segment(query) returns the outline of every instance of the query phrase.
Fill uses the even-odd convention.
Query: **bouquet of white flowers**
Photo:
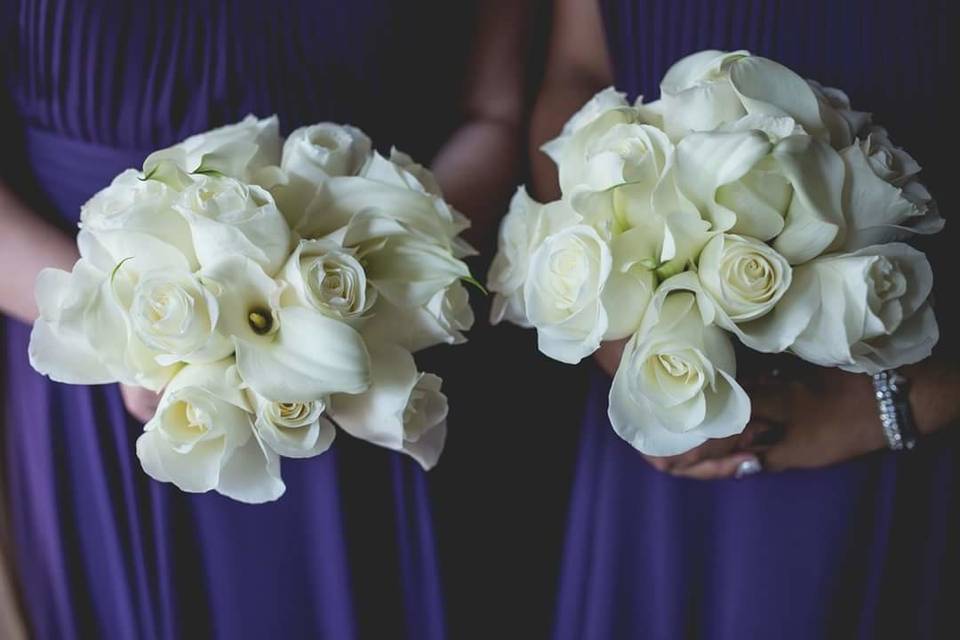
[[[939,337],[929,299],[933,276],[925,255],[901,242],[912,235],[938,232],[944,224],[929,193],[915,178],[921,167],[864,113],[852,110],[845,93],[804,79],[778,63],[744,52],[703,51],[678,61],[663,77],[659,101],[630,104],[612,88],[602,91],[569,120],[560,136],[542,148],[558,165],[562,200],[541,205],[519,190],[501,227],[498,253],[489,275],[488,289],[496,293],[491,321],[507,320],[537,330],[540,351],[561,362],[576,363],[594,352],[602,341],[629,338],[610,391],[608,415],[616,432],[639,451],[659,457],[683,453],[707,440],[740,433],[750,419],[750,400],[737,382],[731,335],[756,352],[789,352],[818,365],[871,374],[924,359]]]
[[[194,493],[214,490],[245,503],[275,500],[285,491],[278,458],[317,456],[331,445],[337,425],[356,437],[411,455],[426,469],[436,464],[446,437],[447,404],[438,376],[418,371],[411,353],[439,343],[460,344],[474,319],[463,282],[472,280],[463,259],[473,250],[458,236],[470,223],[445,202],[431,173],[395,149],[388,159],[373,150],[370,140],[356,128],[324,123],[298,129],[283,141],[276,117],[262,120],[249,116],[240,123],[200,134],[148,156],[141,171],[128,169],[83,206],[78,241],[81,257],[70,273],[52,269],[41,272],[35,288],[40,315],[32,331],[29,353],[32,366],[55,380],[75,384],[125,383],[163,392],[158,411],[137,441],[137,454],[148,475]]]

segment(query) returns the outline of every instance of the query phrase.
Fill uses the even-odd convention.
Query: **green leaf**
[[[195,175],[201,175],[220,178],[225,177],[223,173],[217,170],[213,169],[205,168],[201,166],[196,170],[192,173]]]
[[[110,275],[111,286],[115,277],[115,276],[122,266],[126,262],[133,259],[135,257],[131,256],[123,259],[118,262],[112,271]]]
[[[681,259],[675,259],[663,263],[654,270],[659,282],[663,282],[671,277],[680,273],[686,270],[689,262]]]
[[[478,281],[472,276],[468,276],[460,279],[475,287],[484,295],[489,295],[489,293],[482,284]]]

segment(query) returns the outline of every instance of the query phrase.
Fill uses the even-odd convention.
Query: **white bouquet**
[[[124,383],[163,392],[158,411],[137,441],[137,454],[148,475],[193,493],[214,490],[237,500],[254,503],[277,499],[284,491],[279,458],[316,456],[330,447],[336,424],[352,435],[412,456],[426,469],[436,464],[446,437],[447,404],[438,376],[418,371],[411,353],[439,343],[459,344],[474,320],[463,281],[473,281],[462,259],[473,251],[459,236],[469,222],[445,202],[431,173],[395,149],[388,159],[373,150],[370,140],[356,128],[325,123],[302,128],[282,140],[276,117],[260,120],[250,116],[240,123],[203,133],[147,157],[142,170],[127,169],[83,206],[78,241],[81,257],[70,273],[49,268],[40,274],[35,288],[40,315],[32,330],[29,352],[32,367],[56,381],[78,384]]]
[[[805,80],[778,63],[744,52],[703,51],[678,61],[662,79],[660,100],[632,104],[612,88],[600,92],[569,120],[560,136],[542,148],[558,165],[562,200],[541,205],[519,190],[500,229],[499,250],[489,274],[488,288],[496,293],[491,321],[507,320],[537,330],[540,351],[561,362],[576,363],[593,353],[602,341],[629,338],[610,391],[608,414],[615,432],[643,453],[660,457],[682,453],[707,440],[740,433],[750,418],[750,400],[737,382],[732,336],[759,352],[791,352],[814,364],[870,374],[928,357],[939,333],[929,300],[933,274],[925,256],[901,240],[941,230],[943,222],[929,193],[916,179],[920,166],[864,113],[852,110],[845,93]]]

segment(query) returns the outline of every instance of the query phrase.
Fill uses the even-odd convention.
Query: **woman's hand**
[[[161,395],[154,392],[140,387],[125,385],[120,385],[121,394],[126,408],[129,413],[140,421],[145,423],[151,419],[155,414]]]
[[[753,418],[734,452],[674,471],[678,475],[701,478],[733,477],[740,462],[752,452],[758,456],[765,471],[822,467],[841,462],[885,447],[886,443],[879,417],[870,377],[865,375],[847,373],[837,369],[815,368],[808,375],[791,380],[772,377],[746,387],[751,397]],[[704,475],[704,469],[723,472]]]
[[[885,440],[879,418],[870,378],[865,375],[818,367],[803,367],[801,375],[785,378],[770,376],[744,384],[751,398],[752,418],[743,433],[733,437],[709,441],[681,455],[662,458],[643,456],[656,469],[679,476],[700,479],[733,478],[743,461],[755,458],[761,460],[764,470],[776,471],[794,468],[815,468],[837,463],[885,447]],[[626,341],[603,343],[594,356],[600,367],[611,376],[615,375]]]
[[[886,447],[886,442],[870,377],[863,374],[854,374],[835,369],[817,367],[809,376],[794,381],[774,379],[749,389],[754,416],[782,429],[782,438],[763,453],[764,468],[773,471],[795,468],[817,468],[837,463]]]

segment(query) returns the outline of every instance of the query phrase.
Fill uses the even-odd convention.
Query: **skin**
[[[739,465],[747,459],[758,459],[767,471],[827,466],[886,447],[869,376],[809,365],[788,376],[740,380],[752,400],[752,419],[743,433],[737,436],[710,441],[682,455],[666,458],[643,457],[658,470],[689,478],[714,479],[733,477]],[[533,192],[542,202],[559,198],[556,166],[538,147],[558,134],[568,118],[599,90],[612,84],[613,74],[598,3],[592,0],[555,0],[553,29],[544,81],[532,115],[530,153],[534,179]],[[911,381],[909,399],[919,433],[928,434],[960,421],[960,371],[949,358],[937,355],[921,363],[900,369]],[[626,340],[604,343],[594,356],[601,368],[612,377],[618,367]]]
[[[535,0],[488,0],[478,5],[473,49],[462,96],[463,123],[440,150],[432,167],[448,201],[471,218],[474,227],[467,234],[467,240],[480,244],[492,233],[520,176],[524,146],[526,36]],[[31,324],[38,316],[32,288],[38,273],[49,266],[69,271],[79,257],[74,240],[67,233],[46,222],[0,181],[0,267],[6,275],[0,281],[0,312]],[[121,392],[127,411],[144,423],[154,415],[160,395],[141,388],[121,385]]]

